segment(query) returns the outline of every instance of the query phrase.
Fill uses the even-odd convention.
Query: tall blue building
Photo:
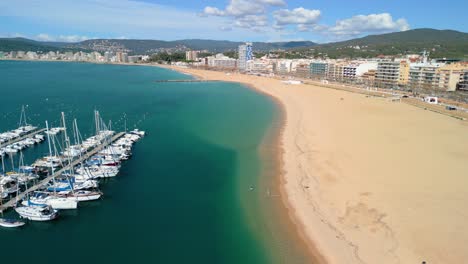
[[[248,42],[243,45],[240,45],[238,50],[239,54],[239,61],[238,66],[240,70],[246,70],[247,66],[247,61],[252,60],[253,58],[253,52],[252,43]]]

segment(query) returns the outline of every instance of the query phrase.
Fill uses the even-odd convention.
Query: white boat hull
[[[28,206],[24,206],[26,207],[21,207],[15,208],[15,211],[23,218],[33,221],[49,221],[57,218],[59,213],[55,210],[45,213],[44,214],[40,207],[34,208],[36,207]]]
[[[5,219],[1,219],[0,217],[0,225],[1,227],[10,228],[15,228],[20,227],[26,224],[24,223],[26,222],[16,221],[10,221]]]
[[[66,210],[77,209],[78,205],[78,201],[64,198],[48,197],[44,199],[37,199],[31,198],[30,201],[35,204],[45,204],[50,206],[54,209],[59,210]],[[28,201],[23,201],[22,203],[23,205],[28,206]]]

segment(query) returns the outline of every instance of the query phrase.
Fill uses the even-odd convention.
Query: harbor
[[[100,110],[108,130],[131,133],[134,129],[144,130],[148,134],[134,144],[128,161],[121,160],[117,176],[104,178],[85,177],[89,173],[94,176],[106,176],[93,169],[100,166],[87,167],[101,159],[93,157],[79,164],[69,174],[57,177],[44,187],[29,194],[30,202],[37,203],[44,192],[64,196],[70,180],[75,188],[98,182],[98,188],[74,190],[77,195],[85,190],[99,199],[90,201],[79,201],[76,209],[58,209],[58,218],[43,222],[21,219],[16,209],[28,202],[28,195],[14,207],[4,210],[2,217],[27,223],[20,228],[0,228],[1,237],[7,242],[2,247],[3,252],[16,252],[19,244],[43,245],[53,249],[53,259],[60,261],[65,259],[72,264],[88,261],[107,263],[149,262],[170,263],[208,262],[213,263],[273,263],[264,249],[261,235],[270,233],[266,230],[252,232],[239,196],[243,197],[254,212],[254,221],[262,222],[262,216],[257,207],[256,197],[263,193],[256,182],[260,163],[256,147],[261,141],[275,111],[275,104],[265,97],[235,83],[153,83],[157,79],[169,80],[188,77],[176,72],[155,67],[139,67],[77,63],[0,62],[0,74],[5,77],[2,84],[5,101],[1,106],[0,132],[17,128],[21,105],[25,105],[29,124],[45,129],[48,120],[49,129],[62,127],[61,112],[65,114],[67,133],[71,145],[93,143],[88,139],[96,136],[94,110]],[[54,165],[54,158],[42,159],[50,155],[47,133],[43,142],[22,151],[25,166],[41,163],[50,169],[37,182],[28,184],[29,188],[51,175],[50,165]],[[44,247],[30,246],[20,262],[51,263],[50,257],[37,257],[47,253]],[[64,131],[51,137],[52,156],[55,156],[54,143],[59,157],[68,152]],[[18,262],[18,255],[7,253],[2,262]],[[53,199],[58,202],[74,207],[72,198],[64,200]],[[73,136],[74,118],[77,122],[80,136]],[[105,148],[117,153],[112,145],[125,139],[125,135]],[[21,151],[12,156],[17,169]],[[107,177],[116,174],[116,169],[106,169]],[[11,159],[6,157],[7,172],[11,171]],[[80,250],[70,258],[70,249]],[[232,134],[237,128],[246,133]],[[232,241],[223,246],[218,241]],[[248,189],[251,185],[257,186],[253,192]],[[107,165],[115,162],[107,158]],[[63,168],[54,167],[54,173]],[[26,191],[26,185],[20,191]]]
[[[2,200],[0,207],[0,214],[13,207],[21,218],[32,221],[49,221],[58,218],[58,210],[77,209],[78,203],[100,199],[103,193],[99,189],[99,183],[98,179],[103,178],[114,177],[118,174],[122,161],[129,159],[131,155],[131,148],[134,143],[146,134],[136,129],[130,132],[115,132],[110,129],[112,123],[109,121],[109,128],[101,118],[99,112],[94,111],[96,135],[83,140],[80,133],[76,119],[73,120],[72,131],[74,144],[70,145],[72,140],[68,135],[64,112],[61,113],[61,127],[49,129],[48,121],[45,122],[47,128],[41,129],[29,125],[21,126],[5,144],[9,146],[26,139],[30,139],[42,132],[46,133],[49,150],[49,155],[39,159],[30,166],[24,166],[20,149],[20,163],[15,171],[13,157],[10,157],[12,162],[12,172],[5,172],[4,155],[2,155],[2,170],[3,174],[0,178],[0,196]],[[26,222],[13,218],[0,218],[0,226],[7,228],[22,227]],[[56,134],[63,132],[62,145]]]

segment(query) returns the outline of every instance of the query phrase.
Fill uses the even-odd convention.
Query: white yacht
[[[58,211],[54,209],[48,205],[43,205],[31,206],[27,205],[29,206],[23,206],[15,208],[15,211],[23,218],[28,219],[34,221],[49,221],[57,218],[58,216]]]
[[[77,209],[78,205],[78,201],[55,196],[47,194],[48,193],[37,193],[30,197],[29,200],[22,201],[22,205],[29,206],[39,206],[48,205],[55,209],[67,210],[70,209]]]
[[[2,176],[4,177],[0,177],[0,194],[1,192],[3,198],[3,196],[7,196],[10,194],[16,193],[18,190],[18,182],[16,178],[8,176]]]

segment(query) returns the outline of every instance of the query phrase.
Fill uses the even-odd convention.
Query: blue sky
[[[451,29],[468,32],[466,13],[468,2],[463,0],[452,0],[445,3],[433,0],[363,0],[349,1],[327,0],[318,1],[310,0],[203,0],[197,1],[147,0],[0,0],[0,36],[7,37],[21,36],[46,41],[77,41],[92,38],[127,38],[171,40],[193,38],[246,41],[270,41],[309,40],[321,43],[348,39],[368,35],[422,28]]]

